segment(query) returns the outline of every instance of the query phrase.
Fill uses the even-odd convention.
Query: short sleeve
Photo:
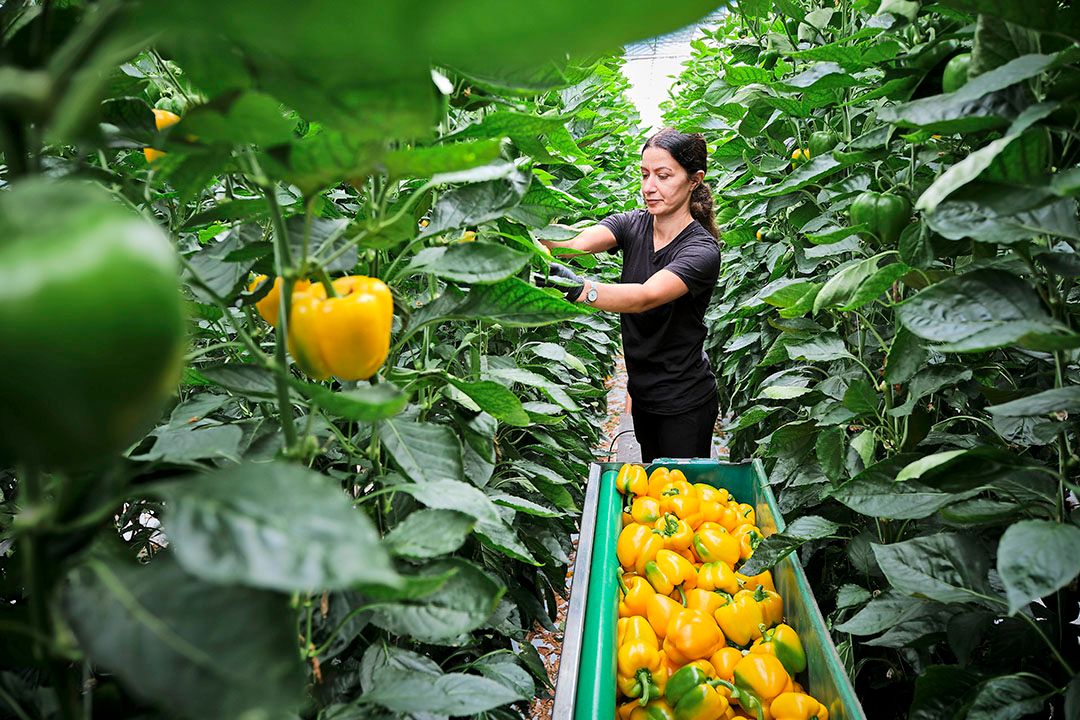
[[[682,279],[692,296],[697,296],[705,292],[711,293],[717,282],[719,276],[720,262],[719,250],[715,242],[710,240],[690,243],[679,249],[677,253],[664,268]]]
[[[626,238],[628,237],[632,212],[624,212],[612,215],[602,219],[599,224],[609,229],[614,235],[616,242],[616,247],[611,249],[609,253],[615,253],[624,248]]]

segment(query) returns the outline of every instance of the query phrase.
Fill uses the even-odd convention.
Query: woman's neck
[[[654,216],[653,232],[655,240],[665,244],[674,238],[694,220],[688,207],[679,211],[669,214]]]

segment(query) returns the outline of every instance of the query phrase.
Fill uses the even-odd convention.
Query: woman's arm
[[[559,248],[567,248],[593,254],[605,251],[615,247],[617,243],[614,235],[611,230],[602,225],[596,225],[586,229],[570,240],[562,241],[540,240],[545,246],[552,250]]]
[[[595,288],[597,292],[597,299],[590,305],[601,310],[624,313],[638,313],[647,311],[672,301],[689,292],[688,288],[684,281],[671,271],[664,269],[657,272],[644,283],[601,284],[586,278],[584,290],[578,297],[577,302],[583,302],[590,289]]]

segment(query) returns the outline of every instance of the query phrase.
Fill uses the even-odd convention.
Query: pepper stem
[[[628,594],[628,589],[623,579],[621,569],[616,566],[615,572],[618,585],[621,592],[624,597]]]
[[[647,705],[650,699],[652,684],[652,679],[650,671],[646,668],[640,668],[636,673],[638,682],[642,689],[641,697],[639,704],[643,707]]]
[[[681,600],[681,604],[686,608],[687,601],[685,593],[683,589],[682,584],[676,586],[679,592]]]

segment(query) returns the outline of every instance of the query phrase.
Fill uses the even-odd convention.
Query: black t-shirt
[[[704,316],[719,275],[720,259],[717,242],[699,222],[693,221],[673,240],[658,252],[653,252],[653,217],[644,209],[609,216],[600,222],[615,235],[617,247],[610,252],[623,251],[621,281],[625,283],[644,283],[659,270],[666,269],[684,281],[690,292],[673,301],[643,313],[621,313],[622,338],[628,375],[628,390],[637,408],[658,414],[678,414],[698,407],[715,398],[716,381],[703,347],[707,332]]]

